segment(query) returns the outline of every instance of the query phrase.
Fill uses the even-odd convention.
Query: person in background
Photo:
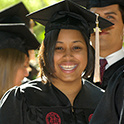
[[[108,83],[108,85],[105,92],[96,109],[91,119],[90,124],[124,124],[124,65],[123,65],[118,69],[117,69],[115,73],[112,76]]]
[[[87,6],[92,12],[97,13],[102,17],[110,21],[115,24],[113,26],[100,32],[100,53],[101,71],[101,82],[96,84],[98,85],[98,86],[104,89],[108,86],[108,83],[111,78],[116,70],[122,66],[124,65],[124,52],[122,47],[123,45],[124,26],[124,1],[122,0],[107,0],[109,1],[103,0],[89,0],[88,6]],[[93,33],[91,36],[91,41],[94,48],[95,48],[95,36]]]
[[[105,66],[105,70],[103,74],[102,82],[97,84],[99,86],[104,89],[106,89],[106,91],[97,108],[90,122],[90,124],[123,124],[124,122],[124,53],[122,45],[123,45],[124,25],[124,1],[122,0],[107,0],[109,1],[101,0],[93,0],[95,1],[90,0],[88,6],[88,7],[92,12],[97,13],[104,18],[110,21],[115,24],[112,27],[102,31],[100,34],[100,48],[101,64],[103,63],[104,65]],[[91,40],[93,44],[94,48],[94,35],[95,34],[91,35]],[[103,61],[101,60],[106,60],[104,64]]]
[[[33,27],[37,24],[35,23],[34,22],[34,21],[26,17],[27,14],[29,14],[29,11],[28,10],[23,3],[24,2],[20,2],[16,4],[6,8],[0,11],[0,23],[2,24],[9,23],[13,24],[14,23],[25,23],[25,25],[29,28],[32,33],[34,33],[33,31]],[[23,80],[22,82],[24,83],[35,78],[36,78],[38,71],[34,66],[34,63],[36,66],[36,62],[34,49],[30,50],[29,51],[29,65],[28,63],[29,67],[27,69],[29,73],[27,78],[27,75]],[[33,55],[32,53],[33,51]],[[33,59],[33,63],[32,61]]]
[[[21,85],[23,78],[28,76],[29,74],[27,70],[27,68],[29,65],[29,57],[22,52],[19,51],[15,49],[9,48],[5,48],[7,49],[0,49],[0,74],[1,72],[0,79],[0,99],[2,96],[6,91],[14,86],[16,86]]]
[[[109,1],[103,0],[90,0],[88,7],[92,12],[97,13],[104,18],[114,23],[114,25],[108,29],[104,30],[100,33],[100,53],[102,57],[100,58],[106,58],[108,64],[107,64],[105,69],[106,69],[103,75],[102,83],[95,84],[104,89],[107,89],[99,104],[94,113],[90,122],[90,124],[123,124],[124,122],[124,54],[122,46],[123,42],[123,38],[124,18],[124,1],[122,0],[107,0]],[[95,45],[94,34],[92,34],[91,39],[94,47],[95,49]],[[79,3],[82,6],[84,1],[80,0]]]
[[[13,123],[24,124],[33,124],[38,123],[45,124],[88,124],[95,109],[101,98],[103,94],[103,91],[89,82],[82,78],[82,72],[84,72],[85,77],[92,73],[93,69],[94,61],[94,56],[92,50],[92,48],[89,43],[90,36],[91,30],[95,27],[94,23],[96,19],[96,15],[79,6],[75,3],[68,0],[65,0],[48,7],[40,10],[28,15],[28,17],[34,19],[40,23],[45,26],[45,38],[41,46],[39,53],[39,62],[40,66],[41,78],[35,80],[27,83],[15,88],[10,89],[3,97],[0,102],[0,124],[9,124]],[[113,25],[110,22],[99,17],[99,21],[105,24],[103,28]]]
[[[124,54],[123,45],[124,29],[123,31],[124,25],[124,1],[122,0],[107,0],[109,1],[103,0],[71,0],[82,6],[84,6],[94,13],[96,13],[100,15],[102,17],[114,23],[113,27],[111,27],[102,31],[100,34],[100,63],[104,65],[103,67],[101,64],[101,82],[94,83],[98,86],[104,89],[106,89],[109,80],[112,76],[115,71],[120,67],[124,65]],[[95,34],[92,34],[91,37],[92,46],[95,48]],[[89,79],[92,83],[93,81],[93,74],[92,77]]]
[[[28,50],[33,49],[37,49],[39,45],[39,43],[37,40],[27,27],[23,23],[21,24],[14,23],[12,24],[0,24],[0,39],[1,37],[0,44],[0,74],[1,72],[0,79],[0,97],[2,97],[2,96],[6,91],[14,86],[17,86],[21,84],[24,77],[27,77],[29,74],[27,70],[27,68],[29,65],[29,57]]]

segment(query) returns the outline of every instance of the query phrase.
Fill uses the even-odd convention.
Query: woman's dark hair
[[[123,22],[124,24],[124,6],[119,5],[119,9],[121,13]]]
[[[52,81],[50,80],[54,77],[53,73],[55,72],[54,67],[54,59],[53,61],[54,55],[54,51],[56,44],[56,40],[57,42],[58,35],[60,31],[59,29],[55,29],[57,30],[52,30],[47,33],[46,34],[44,41],[42,43],[41,47],[39,51],[39,59],[40,71],[40,75],[42,79],[46,79],[47,82],[47,80]],[[88,62],[87,66],[85,70],[85,75],[84,73],[83,78],[87,78],[88,76],[92,74],[94,67],[94,54],[93,49],[90,45],[89,42],[89,38],[82,32],[81,32],[85,40],[87,46],[88,54]]]

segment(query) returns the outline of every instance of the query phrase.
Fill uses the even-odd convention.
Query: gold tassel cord
[[[96,15],[96,22],[95,35],[95,66],[94,73],[94,77],[93,81],[94,83],[99,82],[101,81],[100,76],[100,65],[99,62],[100,64],[99,59],[99,34],[100,30],[99,25],[99,20],[98,19],[99,15],[97,13]]]

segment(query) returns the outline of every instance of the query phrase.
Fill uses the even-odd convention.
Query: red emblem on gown
[[[91,119],[93,115],[94,114],[90,114],[89,118],[88,119],[89,123]]]
[[[61,119],[59,115],[57,113],[53,112],[49,112],[46,116],[46,124],[61,124]]]

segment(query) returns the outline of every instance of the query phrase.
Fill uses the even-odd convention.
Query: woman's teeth
[[[78,65],[62,65],[60,66],[63,70],[67,71],[65,70],[72,70]]]

